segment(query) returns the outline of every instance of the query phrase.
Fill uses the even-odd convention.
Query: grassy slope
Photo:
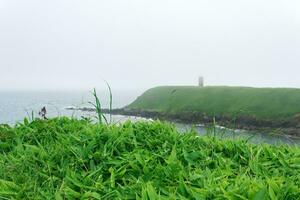
[[[209,137],[197,137],[192,133],[180,134],[171,125],[158,122],[152,122],[126,123],[120,126],[109,126],[93,124],[85,120],[76,120],[65,118],[44,121],[38,120],[31,123],[20,124],[12,128],[4,125],[0,125],[0,198],[7,199],[121,199],[235,199],[299,199],[300,193],[300,148],[286,146],[252,145],[242,141],[224,141]]]
[[[147,91],[129,106],[127,108],[159,111],[164,112],[171,112],[173,113],[185,111],[198,111],[206,114],[210,116],[223,115],[235,116],[240,114],[252,116],[258,118],[265,118],[269,119],[280,118],[288,118],[300,113],[300,89],[276,88],[260,88],[238,87],[205,87],[203,88],[191,86],[166,86],[153,88]]]

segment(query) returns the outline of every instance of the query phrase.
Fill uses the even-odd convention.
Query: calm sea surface
[[[4,123],[13,124],[22,121],[24,117],[28,117],[33,112],[35,116],[38,116],[38,111],[44,106],[47,108],[47,117],[64,116],[72,116],[77,117],[86,116],[94,116],[94,114],[89,112],[85,112],[75,111],[66,110],[67,107],[92,107],[89,103],[94,101],[90,91],[0,91],[0,123]],[[113,91],[113,108],[119,108],[127,105],[136,99],[140,94],[141,96],[141,91],[122,90],[118,91]],[[109,104],[109,93],[106,91],[97,91],[99,97],[104,108],[108,108]],[[115,116],[115,121],[119,120],[120,116]]]

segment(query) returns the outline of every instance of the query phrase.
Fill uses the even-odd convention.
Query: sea
[[[93,112],[74,110],[70,110],[66,108],[73,108],[92,107],[92,102],[94,102],[94,98],[91,91],[87,90],[69,91],[71,90],[65,91],[60,90],[56,91],[51,90],[29,91],[20,91],[13,90],[9,91],[0,91],[0,124],[8,124],[13,126],[24,121],[24,118],[35,118],[39,117],[39,112],[44,106],[46,109],[48,118],[64,116],[79,118],[88,117],[96,120],[96,114]],[[241,139],[246,140],[252,143],[286,144],[287,144],[300,146],[300,138],[283,135],[275,135],[272,133],[247,131],[243,130],[234,130],[223,127],[217,127],[216,132],[212,134],[209,128],[201,124],[185,124],[172,122],[180,132],[195,131],[201,136],[213,134],[222,139]],[[135,90],[115,90],[113,93],[113,108],[121,108],[128,105],[141,95],[143,91]],[[128,120],[134,121],[147,120],[152,120],[134,116],[112,115],[112,123],[122,123]],[[99,90],[97,93],[101,102],[102,108],[109,108],[109,104],[110,100],[108,91],[104,90]]]
[[[53,117],[66,116],[79,118],[84,117],[89,117],[94,118],[96,113],[70,110],[66,108],[94,107],[90,104],[94,102],[94,98],[91,91],[87,90],[73,91],[58,91],[48,90],[50,91],[41,90],[39,91],[0,91],[0,124],[15,124],[21,122],[26,118],[39,117],[39,112],[44,106],[47,112],[46,117]],[[121,108],[133,102],[142,92],[137,90],[118,90],[113,92],[113,96],[112,100],[113,104],[113,108]],[[97,92],[103,108],[109,108],[110,96],[108,91],[104,90],[99,90]],[[115,122],[133,118],[124,116],[112,116]]]

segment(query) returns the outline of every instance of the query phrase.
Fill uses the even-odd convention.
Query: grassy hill
[[[235,87],[211,86],[207,87],[185,86],[165,86],[153,88],[147,91],[139,97],[131,104],[127,108],[132,109],[163,112],[168,113],[195,112],[203,113],[209,116],[228,116],[233,117],[242,115],[254,117],[258,119],[281,119],[292,118],[296,115],[300,114],[300,89],[282,88],[263,88]]]
[[[220,140],[213,137],[197,137],[196,133],[190,132],[179,134],[174,126],[166,123],[156,122],[140,122],[136,123],[128,122],[122,125],[102,125],[92,123],[88,120],[79,120],[64,118],[57,119],[26,121],[13,127],[6,125],[0,125],[0,199],[141,199],[145,200],[168,199],[251,199],[255,200],[272,199],[286,199],[295,200],[300,198],[300,148],[289,146],[252,145],[244,141]]]

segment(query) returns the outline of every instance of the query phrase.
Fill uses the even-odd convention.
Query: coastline
[[[228,116],[218,116],[212,117],[199,112],[188,112],[170,113],[137,109],[119,108],[114,110],[106,109],[101,109],[104,114],[122,115],[127,116],[132,116],[155,119],[174,122],[192,124],[198,124],[211,125],[215,123],[220,126],[233,129],[240,129],[252,131],[262,131],[281,135],[285,135],[295,137],[300,137],[300,125],[296,119],[284,119],[277,120],[259,119],[253,117],[245,116],[236,116],[235,118]],[[93,112],[97,111],[93,108],[89,108],[86,107],[82,108],[65,108],[71,110],[78,110],[88,112]]]

